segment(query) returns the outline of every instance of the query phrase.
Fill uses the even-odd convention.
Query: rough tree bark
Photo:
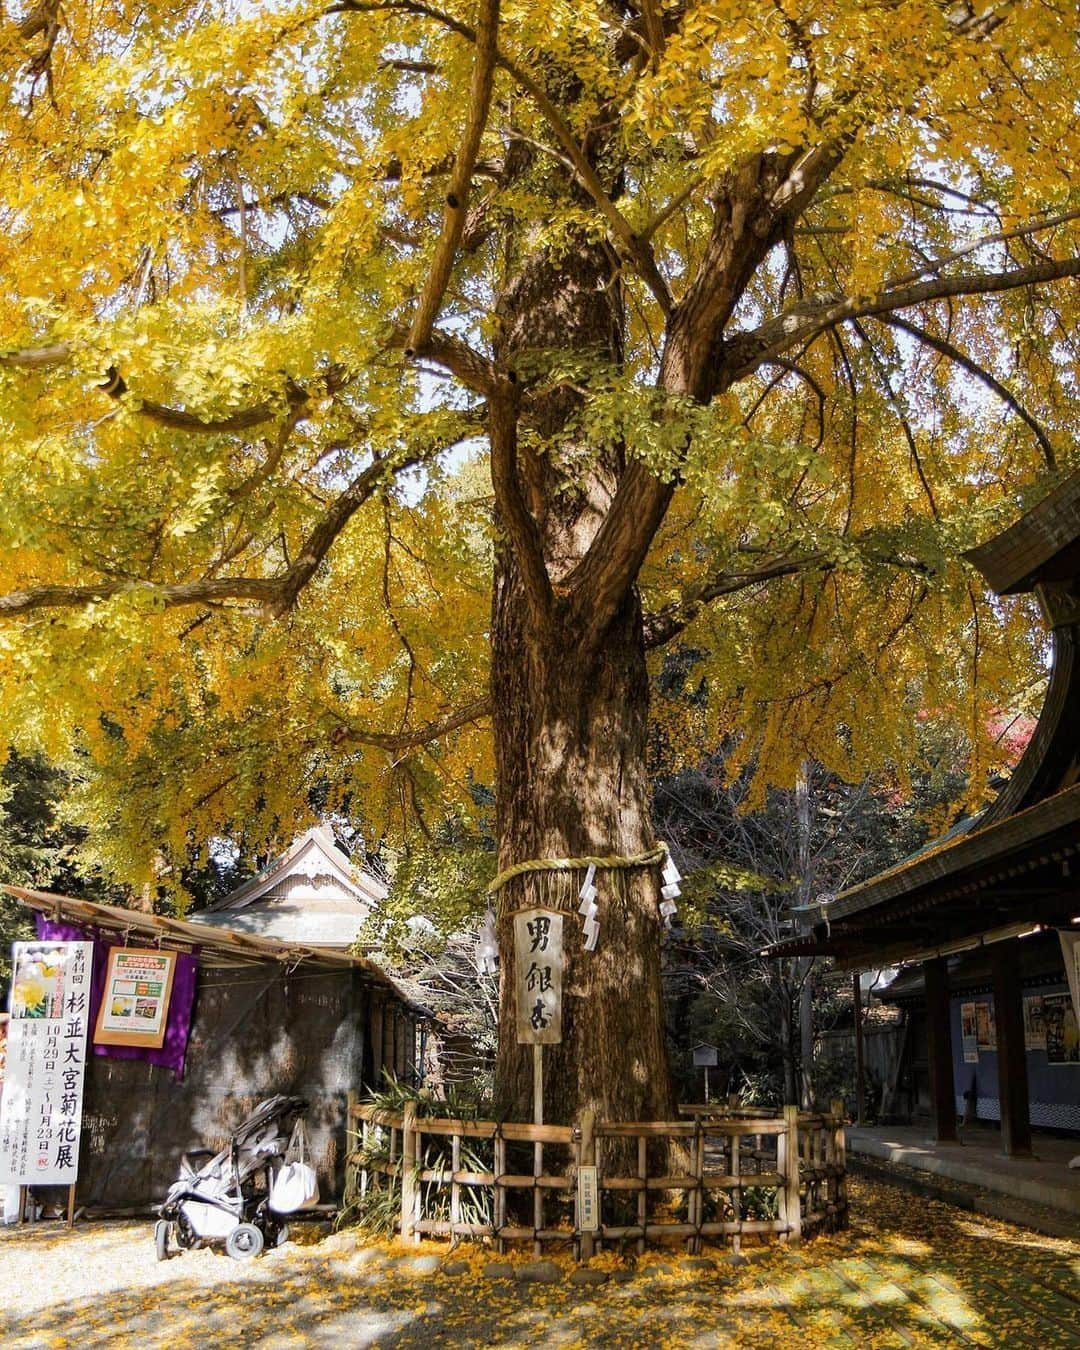
[[[628,602],[600,657],[590,668],[577,663],[572,645],[534,648],[520,623],[520,604],[512,576],[503,571],[496,592],[494,674],[500,861],[505,865],[526,859],[642,852],[653,845],[645,767],[645,741],[648,696],[639,607],[635,596]],[[666,1055],[660,972],[661,926],[657,869],[598,874],[601,937],[597,951],[584,952],[576,899],[582,873],[533,873],[512,879],[500,893],[499,935],[503,974],[500,999],[500,1044],[497,1077],[500,1108],[519,1120],[531,1118],[531,1050],[516,1043],[514,1002],[512,913],[538,904],[564,910],[563,1042],[545,1049],[545,1118],[564,1123],[588,1105],[604,1118],[653,1119],[668,1117],[673,1108]]]
[[[569,487],[561,481],[552,456],[514,455],[512,419],[492,416],[493,462],[509,458],[518,475],[552,592],[546,605],[520,563],[521,549],[504,542],[497,550],[492,620],[492,690],[500,867],[529,859],[641,853],[653,846],[645,752],[649,697],[641,607],[636,589],[630,588],[597,649],[592,648],[588,627],[564,597],[561,584],[583,557],[604,517],[626,466],[621,451],[590,455],[590,468]],[[499,1109],[515,1119],[532,1118],[532,1050],[516,1042],[513,983],[513,912],[540,904],[567,914],[564,926],[563,1042],[544,1049],[545,1119],[566,1123],[587,1105],[605,1119],[667,1118],[674,1108],[667,1062],[660,968],[659,872],[653,868],[597,875],[601,936],[597,951],[586,953],[577,908],[583,873],[535,873],[513,878],[499,895],[499,931],[502,971],[497,1092]],[[512,371],[515,356],[527,348],[578,349],[617,362],[622,352],[622,308],[609,250],[585,244],[573,260],[529,257],[502,297],[502,365]],[[558,385],[516,409],[521,421],[572,455],[577,394]],[[507,540],[516,533],[503,502],[500,522]]]
[[[781,1012],[781,1029],[780,1033],[782,1056],[784,1103],[789,1103],[798,1101],[798,1090],[793,1021],[793,1005],[785,999]]]
[[[515,377],[515,360],[526,351],[591,352],[614,364],[623,357],[624,321],[619,261],[609,245],[584,241],[554,260],[544,251],[527,253],[505,286],[497,308],[501,326],[488,405],[493,482],[502,537],[495,564],[492,636],[492,692],[500,868],[529,859],[639,853],[652,846],[646,763],[648,684],[637,572],[669,504],[673,486],[626,457],[623,449],[574,444],[574,417],[580,396],[564,382],[523,397]],[[500,894],[499,931],[502,977],[496,1093],[499,1109],[519,1119],[531,1114],[531,1051],[515,1042],[513,987],[513,912],[543,903],[567,912],[563,1043],[545,1052],[545,1115],[563,1122],[588,1105],[608,1119],[670,1119],[675,1105],[667,1062],[660,968],[659,871],[653,868],[600,876],[600,947],[584,954],[576,899],[583,874],[535,874],[514,879]],[[766,204],[777,183],[778,165],[759,157],[716,190],[714,231],[699,278],[669,316],[657,383],[668,392],[707,402],[727,378],[718,336],[756,263],[769,251],[780,229],[780,214]],[[560,453],[533,454],[518,445],[521,428],[531,428]]]

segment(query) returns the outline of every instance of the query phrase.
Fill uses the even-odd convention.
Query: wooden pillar
[[[397,1076],[396,1055],[396,1020],[397,1004],[391,1000],[386,1000],[383,1007],[383,1024],[382,1054],[384,1073],[388,1072],[395,1077]]]
[[[407,1080],[411,1086],[420,1087],[420,1076],[417,1071],[417,1029],[415,1020],[407,1012],[404,1017],[404,1037],[405,1071]]]
[[[852,974],[852,985],[855,1041],[856,1093],[856,1125],[865,1124],[865,1084],[863,1026],[860,973],[857,969]]]
[[[371,1053],[372,1076],[370,1086],[375,1091],[381,1090],[385,1085],[383,1077],[384,1059],[383,1047],[384,1001],[381,995],[372,995],[369,1032]]]
[[[1031,1143],[1028,1082],[1021,988],[1018,972],[1018,943],[1000,942],[991,946],[991,963],[997,1043],[998,1081],[1003,1152],[1011,1156],[1031,1156]]]
[[[370,1038],[371,1014],[371,989],[356,971],[356,1004],[359,1009],[360,1024],[359,1029],[358,1063],[351,1077],[353,1090],[360,1094],[370,1082],[372,1075],[372,1060]]]
[[[580,1119],[580,1139],[578,1145],[578,1162],[580,1166],[596,1167],[595,1120],[595,1113],[590,1107],[582,1111]],[[577,1199],[576,1222],[580,1235],[579,1257],[581,1261],[589,1261],[595,1253],[596,1239],[595,1229],[581,1230],[580,1197],[580,1187]],[[592,1219],[597,1220],[595,1214]]]
[[[799,1113],[797,1105],[790,1104],[783,1107],[786,1139],[785,1158],[786,1165],[783,1183],[786,1195],[787,1242],[796,1245],[801,1239],[802,1216],[801,1212],[800,1179]]]
[[[926,995],[929,1075],[935,1139],[940,1142],[955,1142],[957,1138],[955,1096],[951,1031],[951,1017],[946,960],[939,957],[923,962]]]
[[[402,1151],[400,1171],[401,1191],[400,1235],[403,1242],[413,1239],[419,1241],[419,1236],[415,1232],[416,1205],[418,1190],[417,1176],[418,1144],[416,1128],[416,1102],[409,1101],[404,1104],[402,1122]]]
[[[406,1044],[405,1025],[406,1019],[400,1005],[395,1005],[394,1014],[394,1052],[395,1072],[398,1079],[403,1083],[408,1083],[408,1077],[406,1061]]]

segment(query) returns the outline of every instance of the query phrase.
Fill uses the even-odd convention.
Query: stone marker
[[[608,1272],[598,1269],[579,1268],[574,1270],[570,1275],[569,1280],[570,1284],[576,1286],[597,1286],[606,1283],[609,1277]]]
[[[408,1273],[416,1275],[432,1275],[438,1272],[441,1267],[441,1257],[434,1255],[422,1255],[411,1258],[405,1265],[405,1269]]]
[[[517,1271],[517,1278],[523,1282],[534,1282],[552,1284],[559,1282],[562,1276],[562,1269],[555,1263],[548,1260],[536,1260],[521,1266]]]

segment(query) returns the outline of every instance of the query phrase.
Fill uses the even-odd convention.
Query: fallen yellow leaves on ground
[[[777,1245],[749,1250],[733,1262],[728,1248],[706,1248],[714,1269],[685,1268],[683,1249],[598,1253],[589,1266],[609,1274],[606,1284],[585,1288],[568,1283],[574,1265],[567,1252],[553,1257],[563,1274],[555,1285],[489,1278],[485,1271],[496,1255],[480,1245],[370,1243],[356,1229],[325,1236],[314,1225],[300,1228],[298,1240],[245,1265],[208,1250],[190,1252],[161,1265],[155,1261],[149,1224],[132,1222],[87,1224],[70,1233],[46,1224],[0,1234],[0,1340],[5,1347],[193,1347],[224,1342],[276,1347],[380,1345],[403,1347],[534,1346],[688,1347],[929,1346],[947,1345],[1073,1347],[1080,1345],[1080,1241],[1046,1238],[875,1182],[852,1179],[853,1219],[850,1230],[790,1248]],[[533,1259],[524,1251],[505,1258],[516,1271]],[[435,1255],[443,1264],[433,1273],[415,1258]]]

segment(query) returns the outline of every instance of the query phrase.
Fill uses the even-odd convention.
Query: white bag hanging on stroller
[[[270,1188],[268,1202],[269,1209],[277,1214],[290,1214],[313,1208],[318,1205],[320,1197],[317,1175],[314,1169],[307,1161],[307,1142],[304,1122],[301,1117],[295,1123],[282,1166],[273,1178]]]
[[[295,1127],[309,1104],[302,1098],[278,1095],[264,1101],[230,1134],[228,1144],[214,1156],[208,1149],[182,1157],[180,1174],[159,1209],[160,1218],[155,1226],[155,1243],[159,1260],[168,1258],[172,1244],[182,1249],[223,1240],[228,1255],[239,1260],[257,1256],[266,1245],[278,1245],[287,1238],[288,1225],[269,1209],[269,1192],[274,1176],[286,1158],[296,1137]],[[192,1159],[198,1155],[211,1155],[200,1167]]]

